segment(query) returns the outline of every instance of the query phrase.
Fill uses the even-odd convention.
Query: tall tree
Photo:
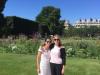
[[[40,25],[47,25],[47,26],[49,29],[51,34],[55,32],[55,27],[58,26],[59,28],[60,22],[60,16],[61,18],[60,13],[60,9],[58,8],[56,8],[52,6],[45,6],[47,7],[43,7],[42,11],[40,13],[36,18],[36,21],[40,23]]]
[[[4,25],[4,15],[2,13],[5,7],[5,4],[7,0],[0,0],[0,36],[1,38],[2,30],[2,29]]]
[[[7,0],[0,0],[0,13],[4,10],[5,6],[5,4]]]

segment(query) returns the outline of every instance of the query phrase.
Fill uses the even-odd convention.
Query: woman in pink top
[[[51,55],[50,63],[51,71],[51,75],[64,75],[64,69],[66,61],[66,54],[65,49],[62,45],[60,39],[58,35],[55,35],[54,38],[54,44],[51,46],[54,46],[50,48],[53,48],[51,50],[50,57]]]

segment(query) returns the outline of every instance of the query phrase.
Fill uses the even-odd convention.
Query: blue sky
[[[72,24],[73,23],[79,19],[81,18],[83,19],[88,18],[86,19],[92,18],[96,19],[100,19],[100,0],[8,0],[6,4],[6,6],[3,12],[5,16],[17,16],[28,19],[33,20],[35,20],[36,17],[40,12],[44,6],[53,6],[57,8],[60,8],[61,10],[61,19],[69,20]]]

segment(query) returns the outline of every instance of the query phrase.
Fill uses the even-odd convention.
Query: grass
[[[33,55],[16,54],[1,53],[0,54],[0,75],[37,75],[36,70],[36,59],[34,58],[37,58]],[[100,75],[100,60],[94,59],[90,59],[74,58],[67,58],[67,61],[65,69],[65,75]]]
[[[68,61],[66,68],[65,75],[99,75],[100,73],[100,60],[92,59],[84,59],[80,58],[82,59],[78,58],[70,58]]]
[[[28,55],[18,54],[0,54],[0,75],[34,75],[34,73],[36,73],[35,66],[34,62],[35,64],[35,60],[32,58],[36,58],[32,55]]]

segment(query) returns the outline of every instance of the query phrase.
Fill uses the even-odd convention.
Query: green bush
[[[36,54],[36,53],[38,49],[40,44],[40,40],[36,39],[33,41],[33,39],[21,38],[17,39],[11,40],[8,39],[4,39],[3,41],[0,41],[0,52],[3,53],[3,52],[7,53],[11,53],[24,54]]]
[[[71,38],[69,39],[64,38],[63,37],[62,42],[65,47],[66,51],[68,57],[74,57],[89,58],[95,58],[100,59],[100,40],[96,40],[95,38],[95,40],[91,39],[83,39],[79,40],[81,39],[77,40],[79,39],[76,40]],[[19,37],[18,39],[14,39],[14,40],[9,38],[7,39],[3,39],[1,40],[0,38],[0,53],[5,53],[3,52],[7,53],[11,53],[24,54],[36,54],[38,49],[40,45],[40,40],[36,38],[34,39],[28,39],[25,37]]]
[[[84,58],[100,58],[100,40],[99,40],[94,39],[96,40],[89,39],[85,39],[87,40],[83,39],[79,40],[81,39],[77,40],[79,39],[76,40],[71,38],[70,39],[66,38],[68,39],[64,38],[63,38],[62,42],[64,42],[64,45],[66,49],[67,55],[67,56],[71,57],[74,56]]]

